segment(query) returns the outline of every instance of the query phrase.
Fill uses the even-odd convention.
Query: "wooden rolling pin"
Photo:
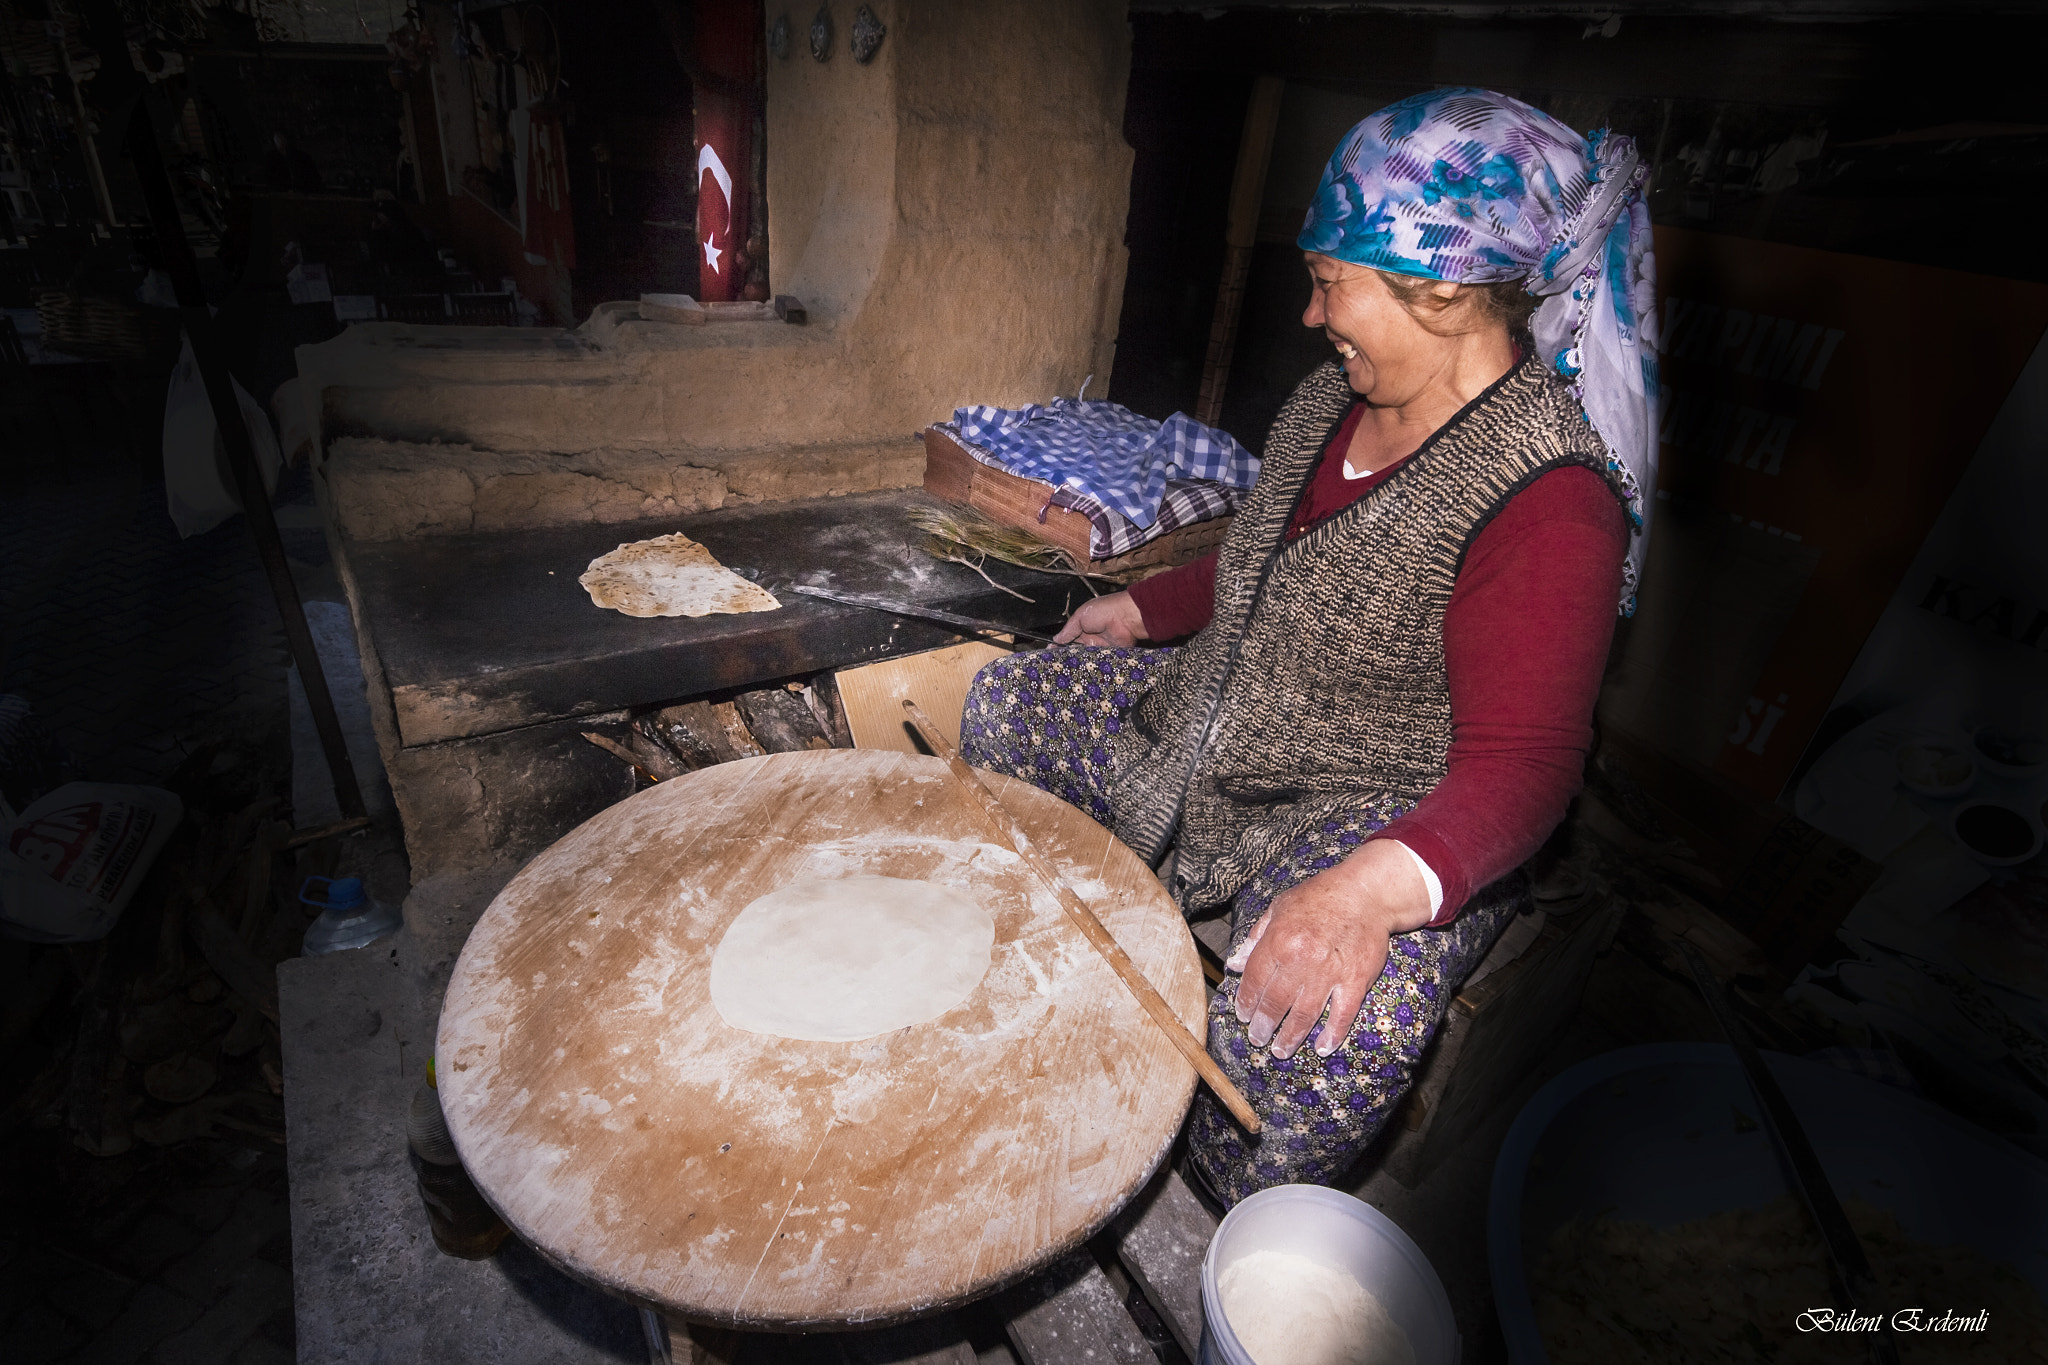
[[[1252,1135],[1262,1132],[1262,1122],[1238,1089],[1208,1053],[1203,1042],[1186,1027],[1086,904],[1072,891],[1052,864],[1039,853],[1019,824],[913,700],[905,699],[903,705],[913,725],[976,803],[995,838],[1012,849],[1055,896],[1073,922],[1237,1120]]]

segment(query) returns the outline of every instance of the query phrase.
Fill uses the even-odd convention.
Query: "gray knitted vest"
[[[1266,442],[1261,473],[1220,548],[1212,622],[1174,654],[1116,739],[1112,798],[1117,836],[1155,864],[1178,832],[1178,853],[1171,888],[1185,911],[1221,904],[1304,833],[1341,813],[1370,809],[1388,818],[1423,798],[1443,777],[1452,734],[1441,625],[1470,542],[1516,492],[1551,469],[1574,464],[1598,471],[1622,497],[1601,443],[1572,394],[1527,348],[1525,360],[1469,404],[1377,488],[1290,543],[1284,537],[1323,450],[1356,397],[1334,359],[1310,374],[1284,405]]]

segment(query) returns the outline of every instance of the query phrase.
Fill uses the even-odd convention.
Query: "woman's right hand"
[[[1062,645],[1077,642],[1085,646],[1127,648],[1146,638],[1142,614],[1128,591],[1095,598],[1086,603],[1073,614],[1055,638],[1055,642]]]

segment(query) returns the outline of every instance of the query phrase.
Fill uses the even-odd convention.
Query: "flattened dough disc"
[[[731,1027],[793,1039],[851,1042],[936,1019],[966,1000],[988,971],[995,922],[967,890],[892,877],[860,876],[836,879],[805,879],[774,890],[747,905],[724,933],[713,956],[708,989],[720,1016]]]
[[[1014,855],[988,842],[980,818],[939,759],[892,752],[838,750],[776,755],[713,766],[652,788],[609,808],[532,861],[485,911],[454,970],[435,1045],[441,1098],[458,1151],[478,1186],[523,1239],[584,1280],[687,1317],[763,1329],[879,1325],[965,1301],[1043,1264],[1099,1229],[1164,1160],[1191,1098],[1195,1073]],[[852,1043],[797,1040],[732,1029],[720,1018],[709,989],[713,950],[744,907],[793,881],[885,876],[970,892],[995,922],[988,972],[963,1003],[931,1021]],[[1024,784],[989,775],[988,782],[1190,1028],[1202,1028],[1206,991],[1189,931],[1150,869],[1085,814]]]

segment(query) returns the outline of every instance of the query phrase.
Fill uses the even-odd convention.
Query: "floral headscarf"
[[[1526,278],[1529,292],[1543,298],[1530,323],[1539,352],[1568,382],[1608,449],[1610,468],[1627,492],[1634,531],[1624,574],[1622,612],[1633,613],[1655,486],[1658,378],[1651,223],[1639,189],[1646,175],[1631,139],[1599,129],[1583,137],[1527,104],[1494,92],[1456,87],[1414,96],[1378,111],[1351,129],[1330,159],[1297,243],[1303,249],[1375,269],[1464,284]]]

